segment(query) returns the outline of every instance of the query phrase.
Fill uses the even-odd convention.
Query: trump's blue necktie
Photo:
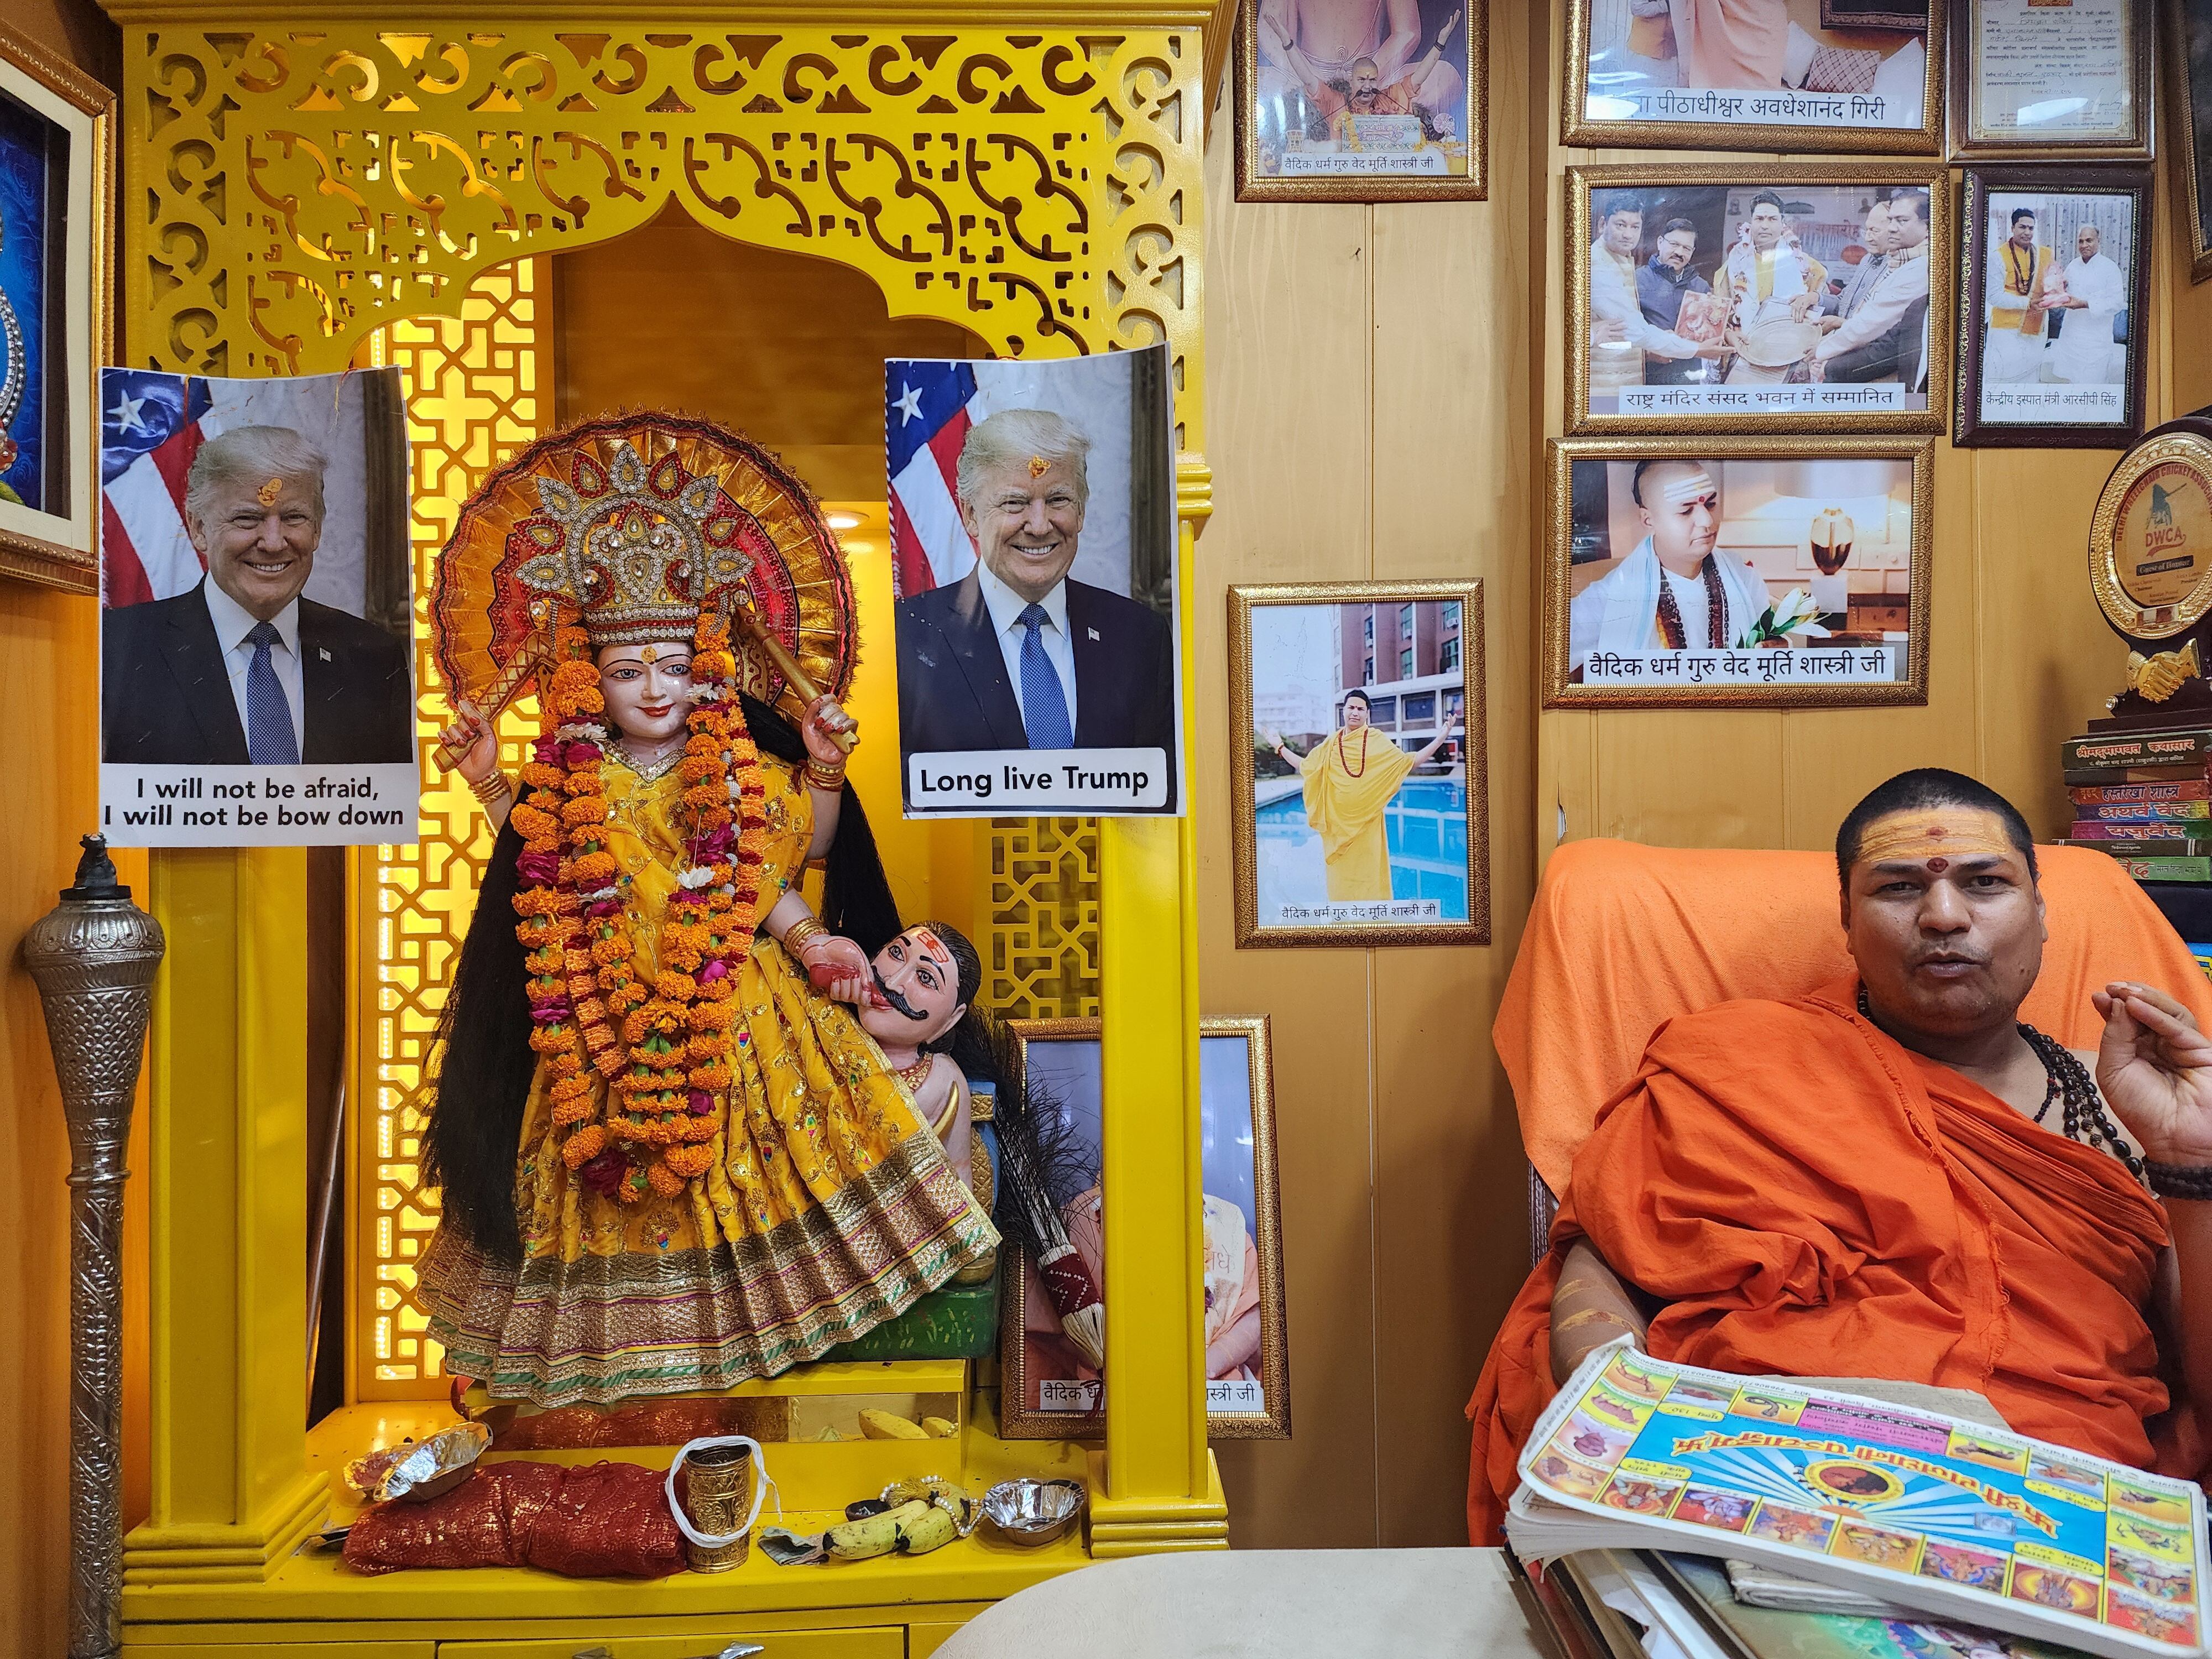
[[[281,637],[274,624],[264,621],[258,623],[246,638],[254,649],[246,673],[247,738],[250,761],[255,765],[292,765],[300,763],[299,746],[289,706],[272,660],[271,647]]]
[[[1023,715],[1030,750],[1073,748],[1073,734],[1064,688],[1043,647],[1042,630],[1048,618],[1042,605],[1032,602],[1018,616],[1017,623],[1027,630],[1019,653]]]

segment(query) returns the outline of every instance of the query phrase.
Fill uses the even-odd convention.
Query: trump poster
[[[897,595],[896,628],[903,806],[908,817],[1180,814],[1183,798],[1174,470],[1167,349],[1163,346],[1048,363],[896,359],[885,362],[887,471]]]
[[[418,833],[404,411],[397,368],[284,380],[224,380],[110,368],[102,375],[101,828],[112,844],[133,847],[332,845],[412,842]]]

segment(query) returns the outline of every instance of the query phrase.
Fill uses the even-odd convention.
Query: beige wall
[[[2102,712],[2104,698],[2118,689],[2125,648],[2106,627],[2087,590],[2086,546],[2089,514],[2118,451],[1959,449],[1939,439],[1936,467],[1929,700],[1925,707],[1877,710],[1762,712],[1558,711],[1537,715],[1539,858],[1549,850],[1556,810],[1565,811],[1566,836],[1615,836],[1659,844],[1816,848],[1830,844],[1838,819],[1875,782],[1908,766],[1943,765],[1975,774],[2018,802],[2042,837],[2061,836],[2068,814],[2056,761],[2057,742]],[[2212,371],[2203,363],[2212,289],[2189,289],[2161,169],[2154,237],[2147,409],[2152,424],[2212,398]],[[1529,61],[1544,115],[1538,136],[1545,185],[1533,238],[1555,274],[1560,256],[1565,167],[1614,162],[1758,161],[1758,156],[1560,147],[1555,33]],[[1563,284],[1542,283],[1542,433],[1563,431]],[[2177,383],[2177,365],[2195,384]]]
[[[1492,3],[1492,199],[1485,204],[1265,205],[1234,202],[1228,109],[1217,110],[1207,146],[1206,445],[1217,508],[1199,546],[1195,606],[1202,996],[1207,1014],[1272,1014],[1295,1436],[1290,1442],[1218,1444],[1238,1546],[1424,1545],[1462,1542],[1468,1433],[1462,1415],[1492,1328],[1525,1267],[1524,1176],[1508,1096],[1488,1044],[1488,1026],[1532,888],[1532,572],[1526,556],[1539,530],[1528,313],[1533,189],[1524,82],[1528,7]],[[1493,946],[1387,950],[1235,950],[1227,812],[1226,591],[1232,583],[1471,577],[1485,581]]]
[[[1242,1545],[1444,1544],[1462,1540],[1468,1430],[1460,1414],[1496,1322],[1525,1268],[1522,1154],[1487,1036],[1536,870],[1558,831],[1680,845],[1822,847],[1851,801],[1897,769],[1940,763],[1973,772],[2017,799],[2045,836],[2060,834],[2066,814],[2055,750],[2118,687],[2124,649],[2100,620],[2084,581],[2087,521],[2115,451],[1937,451],[1930,697],[1925,708],[1838,712],[1542,712],[1534,692],[1544,439],[1563,430],[1562,200],[1567,164],[1666,159],[1662,152],[1566,150],[1558,143],[1557,31],[1564,9],[1492,4],[1492,200],[1470,205],[1285,206],[1236,204],[1226,105],[1209,131],[1208,446],[1218,511],[1200,546],[1199,666],[1203,988],[1207,1012],[1273,1014],[1296,1438],[1218,1447]],[[1494,945],[1484,950],[1238,951],[1233,948],[1227,827],[1224,591],[1233,583],[1452,575],[1486,580]],[[2148,410],[2154,422],[2212,400],[2212,284],[2190,288],[2162,179],[2154,251]],[[1676,151],[1686,161],[1757,159]]]
[[[97,602],[0,578],[0,706],[9,708],[15,749],[7,768],[5,857],[0,859],[0,1309],[7,1310],[8,1339],[0,1344],[0,1654],[61,1653],[66,1645],[69,1316],[68,1144],[35,986],[21,966],[17,942],[71,878],[78,836],[95,828]],[[11,0],[6,21],[81,68],[113,84],[117,52],[114,32],[89,0]],[[143,1266],[125,1286],[137,1316],[127,1356],[126,1382],[134,1422],[144,1423]],[[146,899],[143,854],[118,860],[141,903]],[[135,1498],[143,1487],[143,1435],[139,1433],[127,1476]],[[143,1213],[135,1203],[128,1224],[143,1264]],[[143,1128],[133,1150],[133,1168],[143,1164]]]

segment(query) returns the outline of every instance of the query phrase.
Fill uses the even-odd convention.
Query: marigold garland
[[[511,815],[524,843],[514,906],[530,978],[532,1045],[555,1080],[548,1092],[565,1166],[627,1205],[652,1194],[673,1198],[712,1167],[717,1099],[732,1086],[732,1006],[738,969],[750,950],[759,907],[768,840],[759,758],[738,702],[726,623],[708,613],[694,629],[692,713],[679,775],[688,828],[685,864],[655,943],[662,967],[648,991],[634,975],[635,921],[612,885],[617,863],[601,843],[609,815],[600,769],[610,737],[588,635],[574,626],[561,629],[538,738],[520,776],[528,793]]]

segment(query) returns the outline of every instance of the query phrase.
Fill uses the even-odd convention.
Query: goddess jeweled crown
[[[741,521],[728,508],[716,478],[688,474],[672,451],[649,469],[629,441],[617,441],[605,466],[580,450],[572,456],[568,483],[541,475],[536,481],[539,511],[516,526],[516,533],[544,550],[526,559],[514,572],[524,586],[575,605],[594,647],[689,638],[706,603],[751,574],[752,561],[738,544]]]

